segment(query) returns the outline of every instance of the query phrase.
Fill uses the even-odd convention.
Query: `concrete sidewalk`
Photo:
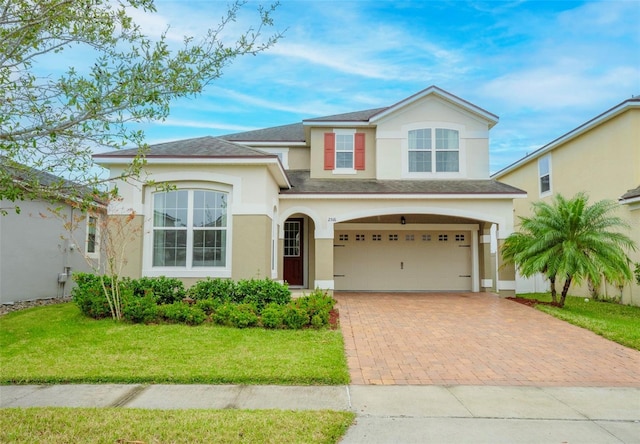
[[[170,385],[82,385],[19,386],[0,386],[0,407],[58,406],[63,407],[116,407],[158,409],[238,409],[337,410],[352,411],[357,414],[357,420],[344,437],[342,443],[572,443],[640,443],[640,388],[608,388],[493,386],[382,386],[362,385],[340,386],[306,386]]]

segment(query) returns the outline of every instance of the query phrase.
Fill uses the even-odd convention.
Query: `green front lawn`
[[[591,300],[585,301],[585,298],[568,296],[564,308],[560,308],[542,304],[536,305],[536,308],[560,319],[592,331],[606,338],[628,347],[640,350],[640,307],[623,305],[607,302],[603,302]],[[545,302],[551,302],[550,293],[539,293],[537,294],[521,294],[517,296]]]
[[[293,385],[330,384],[347,384],[349,380],[341,333],[337,330],[292,330],[238,329],[205,324],[196,327],[181,325],[148,325],[117,323],[111,320],[94,320],[82,316],[74,304],[68,303],[14,312],[0,317],[0,383],[145,383],[272,384]]]
[[[269,410],[255,411],[221,410],[167,410],[56,408],[29,408],[25,409],[3,409],[0,418],[0,442],[25,443],[167,443],[175,442],[198,443],[336,443],[354,420],[355,414],[348,412],[313,411],[298,412]]]

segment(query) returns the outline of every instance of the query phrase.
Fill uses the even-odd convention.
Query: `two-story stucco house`
[[[591,202],[607,199],[619,201],[620,205],[617,214],[630,225],[631,230],[628,234],[640,248],[640,97],[635,97],[622,102],[493,175],[493,178],[528,191],[528,198],[517,200],[514,205],[516,217],[531,215],[531,203],[540,200],[550,200],[555,193],[570,197],[579,192],[587,192]],[[548,283],[541,277],[525,279],[518,276],[517,289],[518,293],[548,291]],[[622,302],[640,305],[640,286],[633,283],[622,289]],[[616,296],[621,292],[617,287],[603,285],[599,290],[601,295]],[[586,285],[572,287],[570,294],[581,296],[590,296]],[[629,252],[630,259],[635,263],[640,262],[640,251]]]
[[[525,196],[523,190],[489,179],[489,131],[498,121],[497,116],[436,87],[432,86],[391,106],[312,119],[293,124],[228,135],[175,141],[151,146],[146,156],[149,179],[175,185],[175,190],[168,191],[149,186],[118,185],[123,202],[110,210],[114,217],[134,211],[144,233],[137,244],[130,244],[127,272],[132,276],[168,275],[184,279],[187,284],[207,276],[229,278],[267,277],[288,282],[291,287],[337,290],[462,291],[493,290],[512,295],[515,288],[514,269],[500,266],[500,259],[491,254],[491,232],[497,233],[498,244],[513,231],[513,199]],[[96,155],[95,160],[117,177],[136,151],[125,150]]]

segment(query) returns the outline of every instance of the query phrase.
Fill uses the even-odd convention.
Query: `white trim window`
[[[355,131],[339,131],[335,131],[335,168],[337,169],[354,170],[354,137]]]
[[[91,257],[98,255],[99,251],[99,246],[98,217],[96,216],[88,215],[86,221],[87,221],[86,234],[85,251],[87,255]]]
[[[426,128],[424,129],[419,129],[408,131],[409,172],[432,172],[431,128]]]
[[[420,128],[408,131],[408,170],[410,173],[437,172],[454,172],[456,173],[460,171],[460,160],[459,151],[460,147],[459,138],[459,131],[453,129],[439,128],[435,128],[435,145],[433,142],[433,128]]]
[[[153,193],[153,235],[152,268],[181,268],[186,270],[208,268],[223,268],[227,266],[228,246],[228,223],[227,219],[228,201],[228,194],[223,192],[197,189],[190,189]]]
[[[538,159],[538,166],[539,188],[540,197],[549,195],[552,193],[551,180],[551,159],[549,154]]]

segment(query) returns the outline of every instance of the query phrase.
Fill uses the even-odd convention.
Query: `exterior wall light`
[[[406,218],[403,216],[401,216],[401,220],[400,221],[402,225],[405,225],[406,223]]]

